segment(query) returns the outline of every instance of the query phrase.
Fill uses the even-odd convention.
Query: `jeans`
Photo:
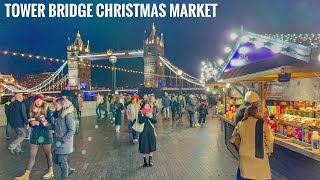
[[[16,138],[9,146],[10,149],[18,149],[16,148],[20,147],[21,142],[23,142],[23,140],[24,140],[26,136],[26,132],[25,128],[16,128],[14,129],[15,131],[17,136],[16,137]]]
[[[7,121],[6,130],[6,137],[10,137],[11,130],[11,126]]]
[[[132,127],[133,123],[131,126],[131,120],[128,119],[128,131],[131,132],[132,131]]]
[[[240,172],[240,168],[238,168],[236,178],[236,180],[250,180],[252,179],[242,178]]]
[[[217,106],[216,105],[212,105],[212,109],[213,109],[212,115],[215,116],[217,115]]]
[[[170,112],[170,108],[168,107],[167,109],[166,107],[164,108],[165,114],[165,118],[168,119],[169,119]]]
[[[130,127],[132,131],[132,135],[133,139],[137,139],[138,141],[139,137],[139,133],[137,132],[133,129],[132,128],[132,127],[136,121],[135,119],[133,122],[129,120],[129,122],[128,122]]]
[[[194,126],[193,125],[193,121],[194,122],[193,120],[194,116],[195,113],[189,113],[189,117],[190,127]]]
[[[68,180],[68,175],[71,168],[69,167],[68,162],[68,156],[70,155],[66,154],[54,154],[53,156],[53,160],[55,164],[59,165],[61,169],[61,180]]]
[[[193,114],[193,118],[194,124],[198,124],[198,112],[196,112]]]
[[[101,118],[101,110],[100,106],[97,106],[96,109],[96,114],[98,118]]]

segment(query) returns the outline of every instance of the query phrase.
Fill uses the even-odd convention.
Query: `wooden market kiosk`
[[[260,61],[243,66],[223,73],[220,77],[220,83],[228,83],[245,86],[248,89],[254,89],[253,83],[254,84],[258,85],[257,91],[260,95],[261,100],[260,107],[265,107],[266,102],[265,95],[265,84],[274,81],[278,81],[279,77],[279,74],[288,74],[291,76],[291,80],[302,78],[319,78],[320,74],[320,62],[312,61],[306,62],[281,54],[261,61]],[[290,179],[320,179],[320,154],[317,154],[311,151],[311,145],[307,146],[304,144],[302,145],[293,141],[294,140],[275,136],[274,152],[270,159],[270,164],[272,169],[273,177],[277,179],[283,177]],[[235,149],[229,142],[232,133],[236,125],[234,120],[229,120],[226,115],[222,115],[221,120],[223,123],[223,129],[225,136],[225,143],[227,147],[234,156],[238,158],[238,153]],[[262,112],[265,108],[261,108]]]

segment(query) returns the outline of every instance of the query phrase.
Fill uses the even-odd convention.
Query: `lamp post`
[[[109,60],[112,64],[112,89],[111,93],[114,93],[115,95],[116,89],[116,65],[115,65],[117,61],[117,57],[115,56],[111,56],[109,59]]]
[[[179,85],[179,92],[181,96],[182,94],[182,74],[183,74],[182,70],[178,70],[177,72],[177,76],[178,75],[180,80]]]

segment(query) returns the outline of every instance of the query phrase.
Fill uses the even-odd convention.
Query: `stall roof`
[[[228,83],[245,82],[262,82],[273,81],[278,79],[278,73],[291,73],[291,78],[314,77],[320,76],[320,67],[312,66],[310,62],[305,62],[279,53],[279,55],[257,62],[228,71],[223,73],[220,78],[222,82]]]

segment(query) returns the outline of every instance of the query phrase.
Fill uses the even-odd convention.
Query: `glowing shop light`
[[[226,83],[226,88],[228,88],[232,85],[230,83]]]

